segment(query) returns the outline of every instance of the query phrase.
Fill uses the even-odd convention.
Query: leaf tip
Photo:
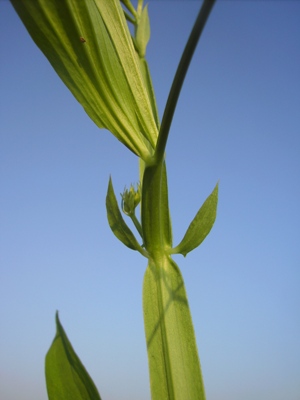
[[[55,320],[57,333],[59,333],[62,327],[59,317],[59,312],[57,309],[55,315]]]

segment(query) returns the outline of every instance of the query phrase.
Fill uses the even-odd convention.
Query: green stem
[[[160,258],[164,252],[164,235],[163,231],[164,227],[163,220],[163,214],[161,201],[162,197],[161,182],[163,162],[161,162],[153,166],[147,166],[144,171],[142,187],[141,210],[141,217],[143,234],[144,245],[152,259]]]
[[[169,249],[172,239],[168,204],[166,170],[164,160],[165,150],[169,132],[179,95],[192,57],[206,22],[216,0],[204,0],[203,4],[194,25],[176,72],[165,109],[153,160],[153,164],[146,166],[143,177],[141,208],[141,217],[144,243],[149,255],[149,264],[145,274],[143,293],[143,303],[146,335],[149,360],[152,400],[159,400],[163,398],[170,400],[180,399],[199,400],[205,400],[204,387],[192,322],[183,281],[180,271],[168,254]]]
[[[143,240],[143,236],[142,227],[135,214],[134,213],[129,215],[131,216],[130,217],[137,230]]]
[[[169,95],[165,109],[155,152],[155,160],[163,159],[169,132],[177,103],[184,80],[192,58],[198,42],[205,25],[216,0],[204,0],[204,1],[197,18],[186,45],[176,72]]]

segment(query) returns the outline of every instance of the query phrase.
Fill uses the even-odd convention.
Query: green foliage
[[[101,128],[106,128],[133,152],[146,161],[150,158],[157,139],[158,129],[156,120],[140,66],[140,61],[133,44],[123,11],[119,0],[101,1],[92,0],[88,1],[58,0],[11,0],[13,5],[31,36],[35,42],[45,55],[57,73],[79,102],[93,121]]]
[[[148,259],[148,266],[145,273],[143,289],[143,306],[149,365],[152,400],[205,400],[204,387],[193,327],[183,280],[180,270],[171,257],[172,253],[186,254],[200,245],[212,228],[216,217],[218,193],[218,184],[206,200],[191,223],[182,241],[172,249],[172,229],[169,205],[165,153],[169,131],[182,84],[200,36],[215,0],[204,0],[175,75],[161,125],[158,116],[156,102],[145,54],[150,32],[148,8],[143,6],[143,0],[138,0],[136,10],[129,0],[50,0],[10,0],[33,39],[46,56],[60,77],[96,124],[111,131],[123,144],[139,157],[141,189],[136,190],[132,187],[122,194],[122,208],[124,213],[131,218],[141,237],[141,245],[123,219],[110,178],[106,199],[107,218],[114,235],[126,246],[139,252]],[[101,399],[96,388],[74,351],[56,315],[57,333],[46,358],[46,372],[47,388],[50,400]],[[134,24],[135,34],[132,38],[126,22]],[[141,221],[136,217],[135,210],[139,203],[141,208]],[[126,9],[122,8],[121,1]]]
[[[46,356],[45,365],[45,370],[47,389],[49,400],[101,400],[100,396],[91,378],[75,352],[61,324],[57,312],[56,314],[56,334],[52,344]]]
[[[183,239],[171,252],[173,254],[179,253],[185,256],[187,255],[187,253],[193,250],[201,244],[208,234],[212,228],[216,218],[218,197],[218,183],[212,192],[205,201],[201,207],[193,220],[189,226],[187,231]]]
[[[139,18],[139,23],[137,24],[135,37],[134,39],[134,43],[138,53],[141,58],[144,58],[146,53],[146,49],[148,42],[150,38],[150,25],[148,13],[148,9],[147,4],[142,10],[142,11]]]

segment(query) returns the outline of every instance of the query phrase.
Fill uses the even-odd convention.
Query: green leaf
[[[57,73],[94,122],[101,128],[105,128],[112,132],[117,138],[131,150],[146,161],[151,157],[157,140],[158,130],[148,93],[140,69],[138,57],[135,51],[122,7],[119,0],[102,1],[98,0],[81,1],[65,0],[10,0],[32,38],[47,58]]]
[[[125,222],[121,214],[116,198],[113,187],[111,177],[109,181],[108,189],[106,198],[106,202],[107,216],[110,227],[114,234],[121,242],[132,250],[136,250],[146,257],[148,256],[146,251],[140,246],[132,232]]]
[[[179,268],[170,257],[165,256],[159,260],[150,261],[144,276],[143,297],[144,320],[147,346],[152,400],[160,400],[164,399],[173,400],[205,400],[205,394],[204,387],[198,355],[194,331],[184,284]]]
[[[130,89],[134,96],[134,106],[132,110],[138,114],[140,123],[142,128],[142,132],[146,137],[151,145],[155,147],[158,135],[158,128],[151,110],[151,106],[146,87],[145,87],[139,65],[139,62],[126,21],[122,7],[119,0],[104,1],[98,0],[93,0],[97,2],[97,6],[103,17],[108,30],[118,54],[119,59],[127,79]],[[114,71],[112,68],[111,72],[113,75]]]
[[[49,400],[101,400],[100,396],[97,389],[88,373],[75,352],[59,320],[58,313],[56,313],[56,335],[50,348],[46,356],[45,369],[47,389]]]
[[[172,254],[180,254],[185,255],[200,245],[206,237],[212,228],[216,218],[218,198],[218,182],[217,184],[212,192],[205,201],[189,226],[185,235],[181,242],[174,248],[171,251]]]
[[[139,20],[137,25],[135,39],[135,44],[140,57],[142,58],[145,57],[146,49],[148,42],[150,38],[150,25],[148,13],[148,5],[146,5],[143,9],[140,16],[139,15]]]
[[[142,75],[149,99],[152,108],[152,112],[155,119],[156,124],[159,130],[160,123],[157,108],[154,90],[152,84],[151,76],[147,62],[145,58],[146,49],[148,42],[150,38],[150,24],[148,12],[148,4],[143,9],[142,6],[143,0],[138,2],[137,13],[134,14],[136,18],[134,22],[135,28],[135,37],[131,37],[136,51],[139,62],[139,67]],[[126,1],[122,1],[128,8],[130,3]]]

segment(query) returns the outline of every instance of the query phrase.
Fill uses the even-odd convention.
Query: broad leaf
[[[200,245],[211,230],[216,218],[217,207],[218,197],[218,183],[213,191],[205,201],[189,226],[185,235],[181,242],[174,248],[170,251],[173,255],[179,253],[186,256],[186,254],[194,249]]]
[[[117,202],[112,183],[111,179],[110,177],[106,199],[107,218],[111,229],[116,237],[125,245],[131,249],[139,251],[143,255],[147,257],[147,253],[140,245],[137,241],[134,235],[130,229],[125,222],[122,216]]]
[[[122,7],[119,0],[104,1],[100,0],[79,1],[67,0],[10,0],[32,38],[48,59],[55,70],[91,118],[99,127],[108,129],[123,143],[136,154],[146,161],[151,155],[157,139],[158,130],[142,72],[140,71],[139,60],[134,48]]]
[[[150,261],[144,276],[143,298],[144,321],[146,336],[152,400],[172,399],[181,400],[205,400],[205,392],[197,350],[194,331],[184,284],[179,268],[170,257],[165,257],[156,262]]]
[[[59,320],[58,313],[56,313],[56,335],[50,348],[46,356],[45,369],[47,389],[49,400],[101,400],[100,396],[97,389],[88,373],[75,352]]]

